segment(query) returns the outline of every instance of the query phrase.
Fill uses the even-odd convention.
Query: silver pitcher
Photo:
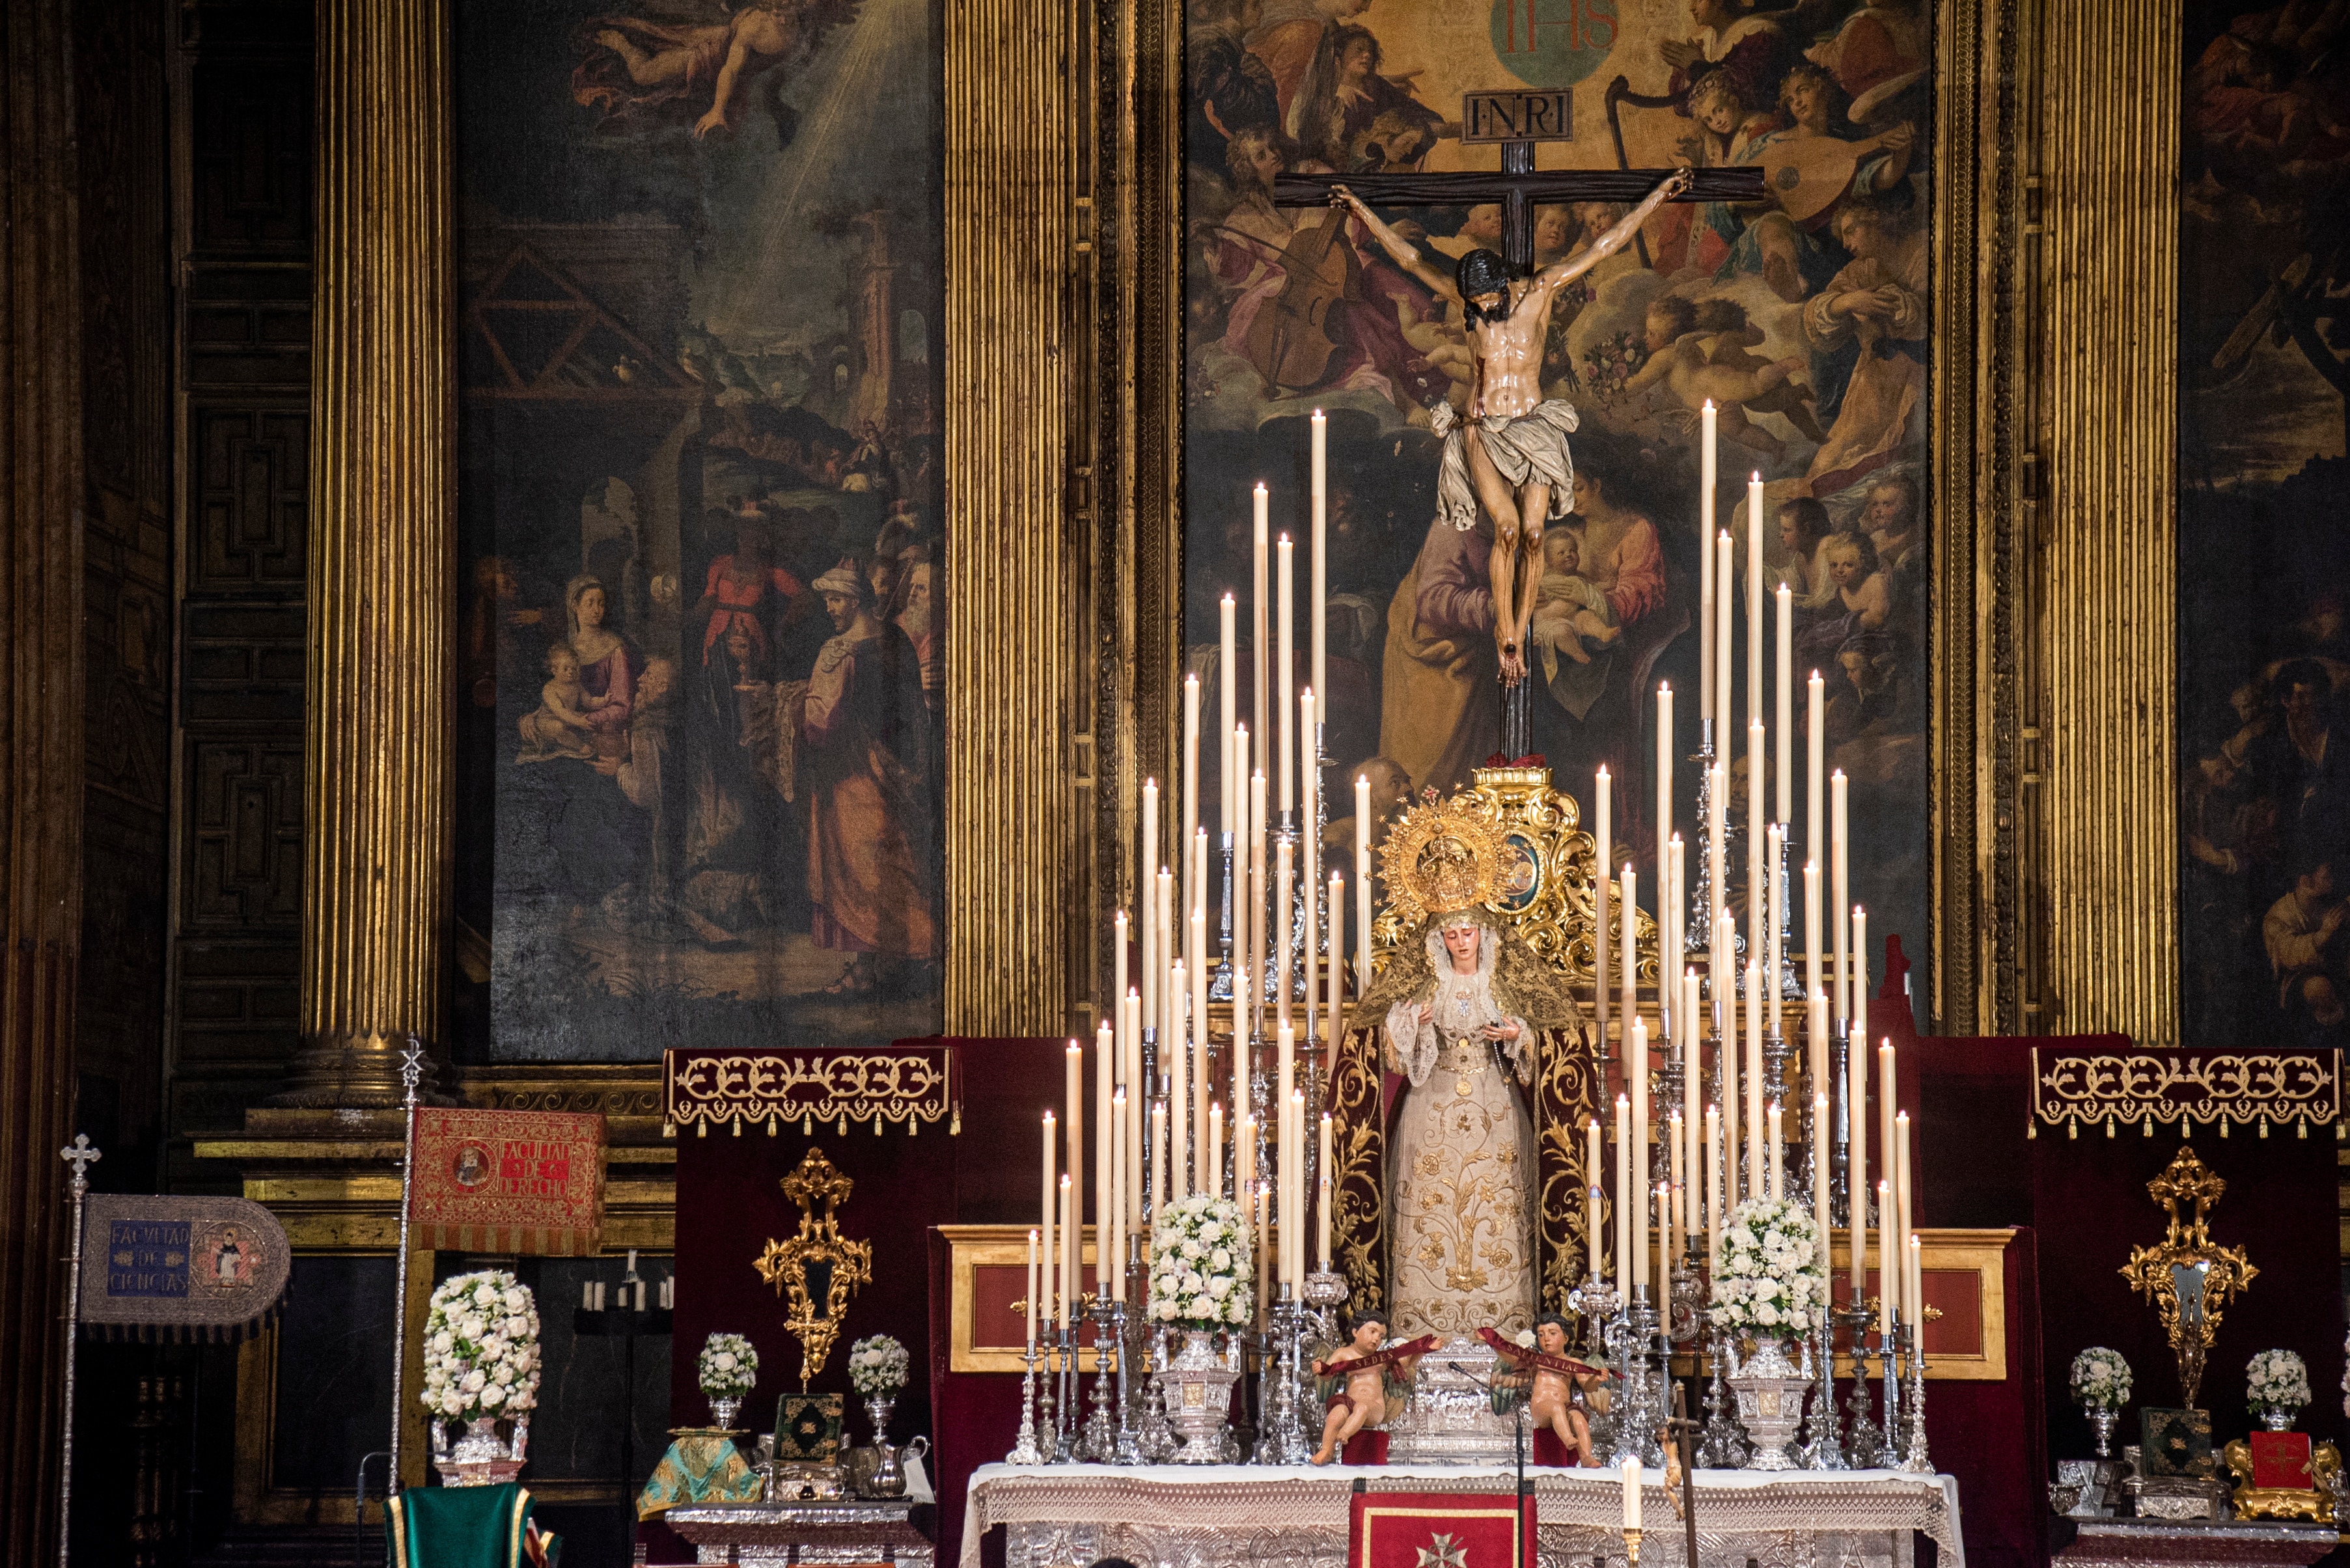
[[[891,1444],[884,1433],[878,1433],[873,1446],[850,1451],[851,1486],[858,1496],[873,1499],[895,1499],[904,1497],[908,1484],[905,1459],[924,1458],[931,1449],[927,1438],[918,1435],[902,1447]]]

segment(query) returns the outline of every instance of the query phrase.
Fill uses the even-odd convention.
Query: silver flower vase
[[[1800,1426],[1810,1380],[1800,1366],[1788,1358],[1780,1340],[1765,1338],[1752,1353],[1740,1361],[1727,1381],[1735,1397],[1738,1417],[1754,1448],[1745,1469],[1770,1471],[1793,1470],[1801,1467],[1786,1451]]]
[[[1172,1459],[1181,1463],[1211,1464],[1223,1462],[1232,1388],[1241,1374],[1215,1355],[1209,1330],[1186,1328],[1181,1350],[1167,1367],[1151,1375],[1154,1386],[1159,1390],[1167,1419],[1181,1444]]]
[[[2110,1459],[2110,1440],[2117,1424],[2118,1410],[2108,1407],[2089,1407],[2086,1413],[2095,1440],[2095,1452],[2099,1459]]]
[[[2255,1407],[2255,1412],[2264,1430],[2274,1432],[2289,1431],[2294,1425],[2298,1413],[2298,1406],[2264,1405]]]
[[[740,1396],[710,1396],[709,1400],[712,1428],[720,1430],[735,1431],[735,1422],[743,1400]]]
[[[500,1484],[515,1480],[525,1464],[529,1423],[526,1417],[510,1422],[511,1436],[501,1437],[496,1418],[478,1414],[465,1421],[465,1429],[453,1444],[449,1440],[447,1421],[437,1417],[431,1422],[432,1462],[445,1487],[470,1487]]]

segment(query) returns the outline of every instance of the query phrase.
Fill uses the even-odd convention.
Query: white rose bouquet
[[[709,1398],[743,1397],[754,1387],[759,1359],[754,1346],[743,1334],[714,1333],[709,1335],[696,1363],[700,1390]]]
[[[854,1343],[849,1353],[848,1365],[851,1385],[860,1395],[869,1397],[889,1396],[904,1387],[909,1380],[910,1359],[905,1345],[891,1335],[873,1335]]]
[[[2132,1372],[2123,1356],[2116,1350],[2095,1345],[2080,1351],[2070,1365],[2069,1382],[2074,1400],[2086,1410],[2119,1411],[2128,1402],[2132,1388]]]
[[[433,1290],[424,1331],[424,1406],[434,1417],[474,1419],[522,1417],[534,1407],[540,1379],[539,1322],[531,1292],[506,1271],[486,1271],[451,1277]]]
[[[2248,1363],[2247,1403],[2257,1409],[2290,1414],[2311,1403],[2312,1394],[2305,1362],[2296,1352],[2282,1349],[2268,1349],[2254,1355]]]
[[[1777,1340],[1813,1330],[1827,1301],[1827,1282],[1817,1228],[1808,1209],[1791,1201],[1762,1199],[1745,1201],[1731,1211],[1721,1231],[1712,1270],[1711,1314],[1714,1324],[1751,1334],[1759,1340]]]
[[[1200,1330],[1247,1325],[1253,1321],[1250,1229],[1237,1202],[1201,1193],[1161,1206],[1153,1235],[1149,1313],[1155,1321]]]

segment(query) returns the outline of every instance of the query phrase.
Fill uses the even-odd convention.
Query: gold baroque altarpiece
[[[2154,1043],[2175,1037],[2176,852],[2172,791],[2175,192],[2180,0],[1938,0],[1932,426],[1931,984],[1914,998],[1924,1028],[1955,1033],[2120,1030]],[[959,608],[948,623],[944,1029],[960,1035],[1067,1033],[1093,1012],[1107,983],[1098,935],[1108,909],[1131,903],[1138,868],[1120,862],[1139,779],[1171,772],[1182,669],[1182,10],[1179,0],[1097,7],[1064,0],[962,0],[942,11],[947,551]],[[308,1104],[382,1104],[397,1037],[436,1033],[444,965],[451,731],[445,653],[452,619],[450,97],[447,5],[325,0],[318,16],[321,255],[317,336],[314,498],[313,726],[308,823],[349,825],[308,862],[302,1014],[311,1037],[295,1086]],[[245,1167],[247,1193],[301,1208],[312,1249],[386,1250],[396,1137],[371,1119],[305,1133],[289,1106],[209,1152]],[[470,1072],[452,1088],[480,1103],[590,1105],[615,1115],[615,1162],[644,1168],[607,1245],[666,1243],[659,1069],[648,1064]],[[240,1507],[263,1505],[258,1469],[240,1463]],[[365,604],[398,608],[385,622],[347,613]],[[244,1377],[275,1375],[257,1345]]]
[[[1923,1022],[1952,1033],[2119,1029],[2153,1040],[2172,1033],[2175,863],[2170,791],[2172,277],[2177,0],[2136,0],[2043,12],[2047,0],[1943,0],[1939,4],[1933,442],[1938,556],[1934,611],[1932,995],[1917,998]],[[1180,7],[1172,0],[1097,11],[1066,3],[981,0],[944,14],[948,549],[962,609],[951,622],[946,846],[945,1029],[958,1034],[1061,1033],[1095,1004],[1097,915],[1129,900],[1137,869],[1113,856],[1139,776],[1169,774],[1181,675]],[[446,377],[446,337],[424,323],[447,295],[446,222],[449,105],[418,105],[391,128],[384,101],[339,87],[321,98],[322,185],[365,169],[418,260],[412,320],[360,340],[323,309],[320,350],[330,364],[366,351],[387,368],[362,383],[321,377],[319,451],[347,452],[426,376]],[[322,1033],[389,1034],[432,998],[423,992],[360,1018],[340,992],[441,968],[431,851],[400,877],[419,889],[373,915],[348,908],[308,935],[307,1014]],[[313,821],[333,820],[338,802],[431,812],[448,761],[446,714],[384,714],[392,764],[312,777]],[[446,554],[442,446],[415,437],[414,545],[396,561],[338,553],[336,540],[385,519],[341,489],[320,493],[321,571],[393,576],[335,587],[365,597]],[[322,697],[348,690],[390,648],[335,646],[346,664],[324,670],[328,626],[312,658]],[[325,305],[358,286],[325,270]],[[445,843],[426,822],[409,843]]]

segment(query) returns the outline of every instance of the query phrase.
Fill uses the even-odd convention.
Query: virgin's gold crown
[[[1424,792],[1422,804],[1409,808],[1388,836],[1382,851],[1382,873],[1392,905],[1409,928],[1430,915],[1449,913],[1489,903],[1500,885],[1504,843],[1502,826],[1463,794],[1440,801],[1432,789]]]

